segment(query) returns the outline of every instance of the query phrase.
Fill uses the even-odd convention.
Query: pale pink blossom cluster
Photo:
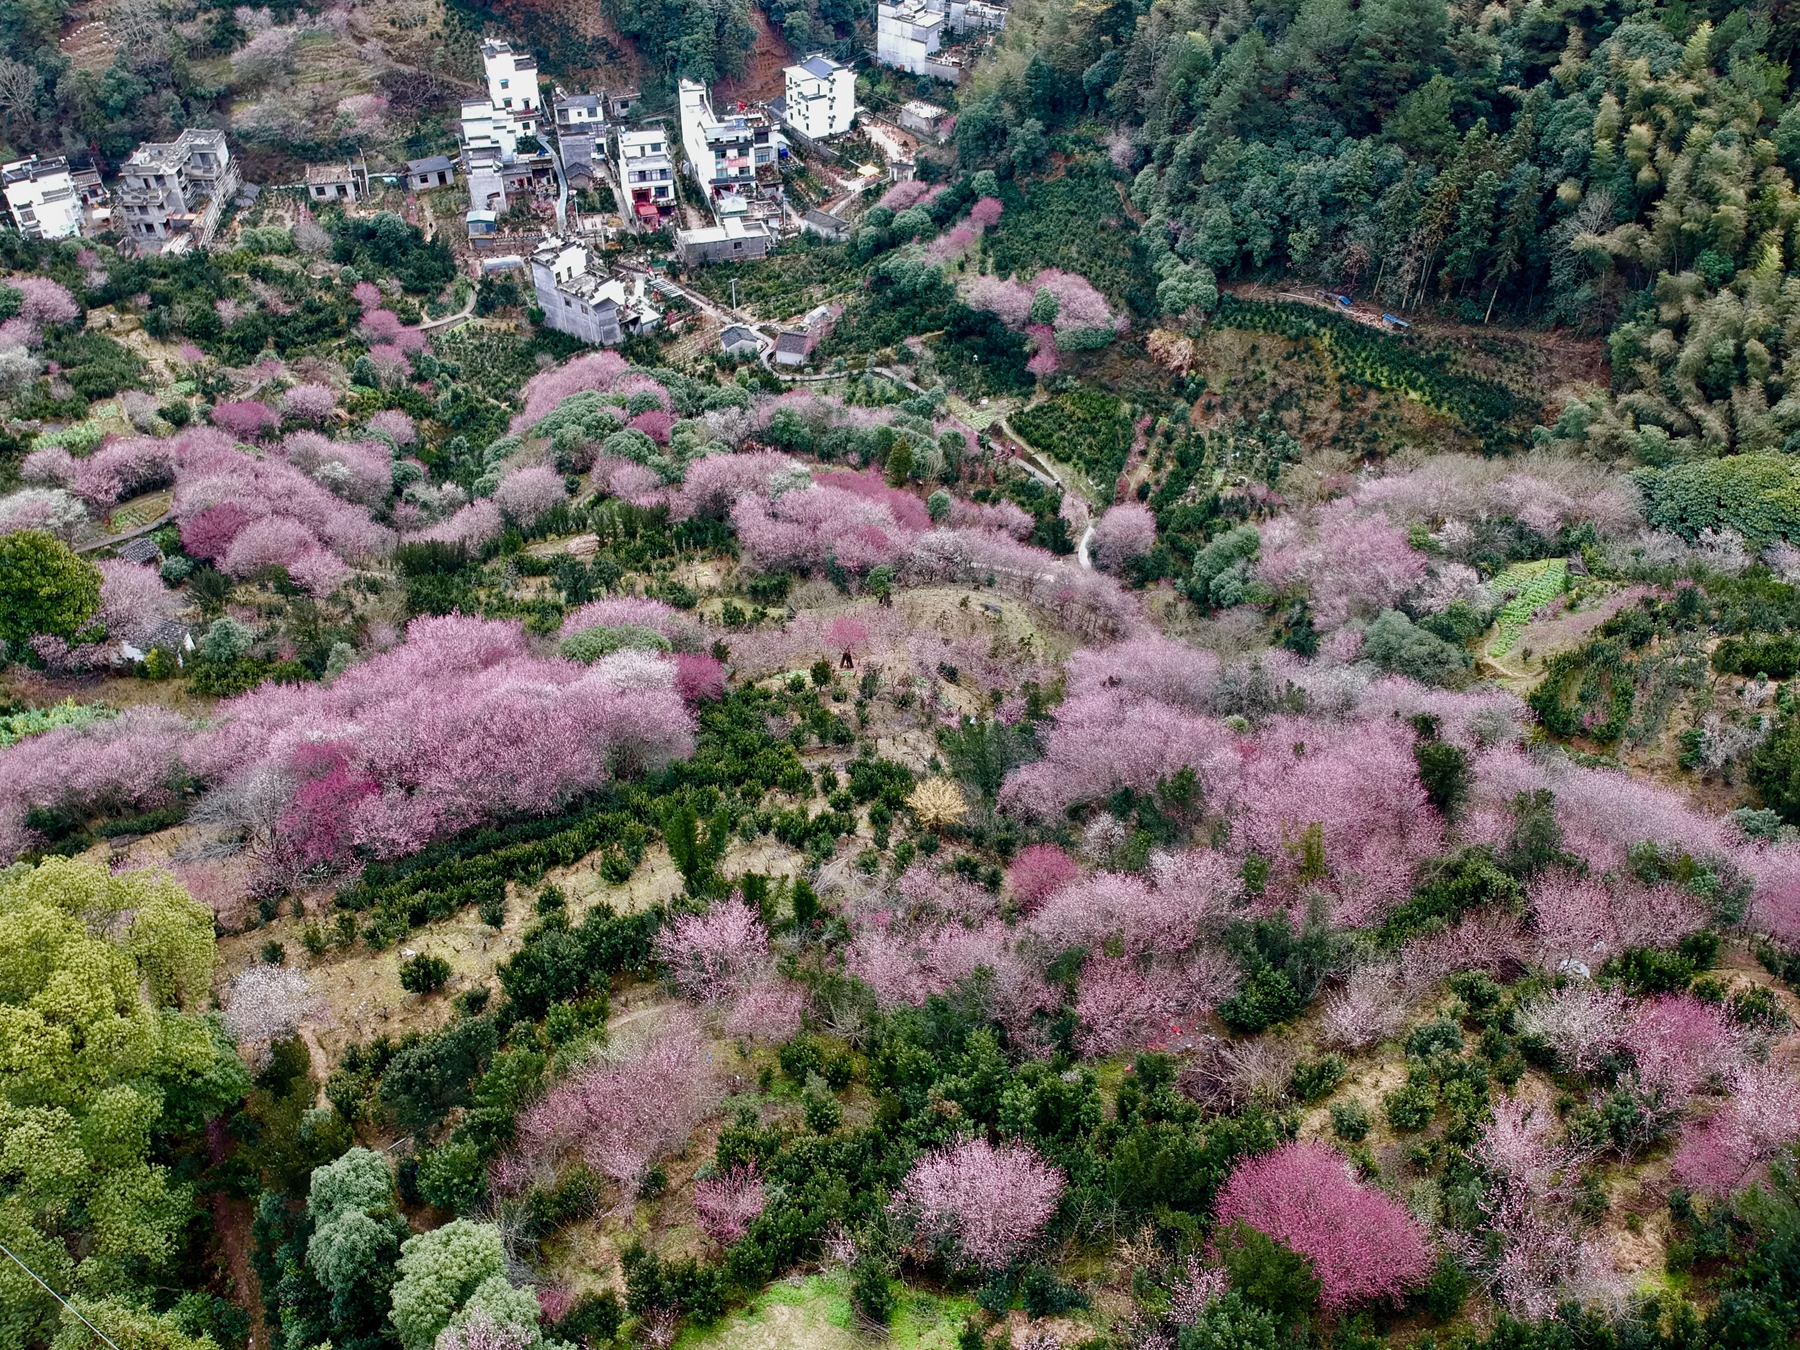
[[[1623,535],[1643,525],[1641,494],[1628,478],[1588,461],[1538,453],[1521,458],[1493,458],[1453,454],[1435,455],[1417,467],[1361,483],[1351,498],[1360,511],[1385,513],[1402,524],[1419,524],[1440,532],[1451,523],[1467,528],[1482,521],[1510,518],[1551,539],[1565,527],[1589,521],[1604,535]]]
[[[329,386],[321,383],[304,383],[287,390],[282,399],[282,410],[285,416],[315,423],[323,423],[335,414],[337,402],[337,392]]]
[[[916,1162],[890,1204],[890,1213],[910,1236],[913,1249],[922,1256],[945,1254],[955,1263],[992,1271],[1004,1269],[1036,1242],[1055,1211],[1066,1185],[1063,1173],[1023,1144],[994,1147],[981,1137],[924,1156]]]
[[[1027,539],[1035,525],[1031,514],[1012,502],[979,503],[960,497],[953,497],[949,512],[944,522],[949,528],[993,531],[1020,541]]]
[[[990,972],[993,1013],[1018,1043],[1033,1044],[1032,1014],[1053,1009],[1057,1002],[1036,963],[1022,947],[1021,935],[995,919],[973,929],[954,922],[938,926],[923,926],[909,932],[899,926],[883,923],[879,914],[860,927],[846,955],[846,970],[869,985],[881,1007],[920,1006],[931,995],[945,993],[981,969]]]
[[[1200,777],[1201,792],[1210,795],[1214,781],[1235,779],[1239,754],[1236,735],[1220,723],[1160,703],[1134,698],[1115,688],[1072,696],[1058,708],[1054,723],[1039,730],[1044,757],[1013,772],[999,792],[1002,808],[1035,817],[1054,818],[1077,802],[1103,800],[1125,787],[1151,793],[1159,780],[1171,779],[1183,768],[1193,768]]]
[[[279,418],[265,403],[252,400],[222,401],[214,405],[211,414],[211,422],[235,437],[254,440],[279,425]]]
[[[715,1108],[721,1092],[698,1020],[678,1009],[638,1043],[579,1067],[518,1118],[518,1156],[530,1170],[544,1170],[565,1154],[577,1154],[591,1170],[618,1183],[623,1202],[632,1201],[646,1172],[660,1158],[685,1145],[695,1127]]]
[[[394,542],[393,532],[373,522],[366,507],[347,503],[287,461],[254,457],[236,448],[218,430],[201,428],[185,431],[172,442],[179,457],[173,512],[181,528],[184,549],[195,556],[215,560],[231,575],[246,576],[277,562],[316,594],[327,594],[349,574],[342,560],[359,560],[388,552]]]
[[[406,413],[396,409],[383,409],[369,416],[365,424],[368,431],[385,433],[393,439],[397,446],[404,448],[417,443],[417,431],[413,419]]]
[[[1048,610],[1062,626],[1088,641],[1111,641],[1143,630],[1142,611],[1135,597],[1110,577],[1078,566],[1010,537],[990,531],[954,528],[932,530],[918,537],[904,563],[903,574],[914,583],[968,582],[989,585]]]
[[[502,535],[505,522],[500,507],[491,499],[483,498],[466,504],[446,519],[406,537],[406,542],[440,542],[453,545],[460,544],[474,550]]]
[[[58,282],[42,276],[26,276],[9,280],[6,284],[20,293],[22,298],[19,317],[39,327],[72,323],[82,314],[81,308],[69,291]]]
[[[1303,1140],[1240,1162],[1219,1197],[1215,1214],[1220,1227],[1240,1221],[1309,1258],[1321,1287],[1320,1302],[1326,1309],[1339,1310],[1358,1303],[1396,1300],[1425,1281],[1435,1258],[1425,1232],[1401,1205],[1381,1192],[1358,1184],[1352,1177],[1348,1160],[1324,1143]]]
[[[338,495],[348,500],[375,507],[385,502],[392,490],[393,459],[387,447],[376,441],[334,441],[316,431],[297,431],[288,434],[281,443],[280,454],[291,464]]]
[[[692,518],[725,519],[739,495],[766,495],[771,481],[778,475],[793,474],[798,468],[797,462],[782,454],[762,451],[728,455],[709,455],[696,460],[688,469],[680,490],[671,502],[671,518],[678,520]]]
[[[1638,1005],[1628,1022],[1622,1040],[1633,1057],[1636,1077],[1642,1084],[1681,1104],[1696,1091],[1723,1087],[1746,1059],[1742,1031],[1732,1023],[1721,1005],[1706,1003],[1687,995],[1668,995]]]
[[[1335,922],[1351,927],[1369,923],[1410,894],[1417,865],[1444,850],[1444,822],[1429,805],[1419,781],[1408,728],[1378,723],[1341,727],[1284,717],[1273,719],[1257,739],[1245,765],[1239,789],[1236,837],[1270,861],[1269,891],[1275,897],[1299,904],[1314,889],[1331,898]],[[1323,850],[1323,874],[1311,875],[1307,833],[1315,827]]]
[[[173,615],[180,604],[162,582],[158,569],[118,559],[105,559],[97,563],[102,575],[99,617],[105,626],[110,640],[129,642],[141,649]]]
[[[763,571],[795,570],[809,573],[823,568],[829,560],[851,572],[864,572],[878,565],[895,565],[905,557],[917,535],[896,517],[888,505],[846,488],[816,485],[783,493],[772,501],[748,494],[739,497],[731,510],[731,519],[747,560]]]
[[[1554,867],[1534,877],[1530,889],[1533,919],[1544,949],[1547,964],[1554,967],[1565,960],[1578,961],[1597,969],[1607,958],[1633,946],[1671,946],[1706,925],[1707,915],[1701,902],[1692,892],[1672,886],[1645,887],[1625,878],[1608,881],[1591,872],[1585,875]]]
[[[769,959],[768,935],[754,909],[737,897],[716,904],[704,914],[681,914],[658,931],[654,946],[657,959],[667,967],[677,988],[686,996],[714,1003],[730,997],[750,978],[757,974]]]
[[[766,1202],[762,1182],[756,1162],[735,1165],[723,1173],[696,1181],[694,1189],[694,1205],[702,1227],[709,1237],[721,1245],[728,1245],[743,1236],[752,1221],[763,1212]]]
[[[175,481],[178,457],[177,442],[141,436],[108,438],[93,454],[77,459],[61,446],[48,448],[28,454],[20,469],[28,481],[51,482],[66,487],[96,509],[103,509],[124,498],[170,486]]]
[[[692,752],[692,723],[672,687],[673,667],[652,659],[660,684],[614,657],[587,666],[529,657],[519,624],[450,616],[414,620],[404,644],[355,665],[329,685],[270,685],[219,705],[215,722],[186,748],[185,760],[195,774],[221,786],[221,810],[255,834],[268,865],[342,863],[353,846],[390,858],[411,851],[433,837],[511,812],[542,814],[621,775],[632,775]],[[254,798],[276,803],[268,820],[243,819]]]
[[[1094,527],[1093,548],[1096,564],[1114,573],[1122,571],[1131,560],[1148,555],[1156,542],[1156,518],[1149,508],[1133,501],[1113,506],[1104,513]]]
[[[1061,886],[1046,898],[1029,921],[1031,929],[1056,946],[1097,948],[1112,938],[1130,955],[1174,954],[1192,947],[1214,924],[1218,926],[1243,897],[1243,884],[1237,860],[1210,849],[1196,849],[1159,858],[1152,870],[1155,884],[1138,874],[1098,871]]]
[[[612,392],[630,369],[629,363],[615,352],[603,351],[584,355],[544,371],[528,380],[522,390],[523,410],[513,418],[509,428],[513,434],[521,434],[540,421],[567,397],[586,391]]]
[[[934,186],[918,179],[911,179],[894,184],[881,197],[875,205],[887,208],[897,213],[916,205],[928,205],[945,190],[944,185]]]
[[[507,519],[522,529],[528,529],[535,525],[549,512],[567,501],[567,491],[562,477],[552,468],[540,465],[517,470],[503,478],[494,492],[493,500]]]
[[[62,727],[24,739],[0,751],[0,859],[11,861],[33,844],[34,833],[26,827],[26,814],[31,807],[63,808],[80,814],[105,807],[113,811],[147,810],[172,803],[182,779],[181,755],[193,731],[184,717],[157,707],[137,707],[81,727]]]
[[[1094,954],[1084,964],[1078,985],[1075,1009],[1078,1021],[1077,1046],[1090,1057],[1111,1054],[1128,1047],[1153,1043],[1167,1034],[1173,1025],[1202,1017],[1233,992],[1241,977],[1236,963],[1222,951],[1200,949],[1177,958],[1159,957],[1151,962],[1128,956],[1117,958]]]
[[[1279,516],[1261,526],[1262,544],[1258,575],[1261,580],[1281,593],[1303,589],[1309,594],[1315,624],[1321,631],[1336,629],[1352,618],[1372,618],[1381,611],[1395,607],[1426,578],[1427,558],[1411,548],[1405,531],[1376,516],[1365,517],[1336,504],[1321,511],[1312,526],[1293,516]]]
[[[1591,1151],[1551,1139],[1552,1122],[1548,1112],[1513,1098],[1499,1098],[1473,1154],[1495,1179],[1481,1203],[1490,1243],[1474,1239],[1457,1245],[1466,1265],[1482,1275],[1499,1303],[1515,1317],[1535,1322],[1554,1317],[1560,1304],[1568,1300],[1617,1303],[1625,1292],[1612,1257],[1601,1239],[1584,1237],[1571,1207],[1580,1192],[1581,1168],[1593,1157]]]
[[[1578,980],[1520,1006],[1514,1018],[1519,1035],[1538,1039],[1555,1051],[1560,1065],[1569,1072],[1588,1073],[1598,1068],[1602,1060],[1623,1046],[1631,1010],[1624,995],[1616,989],[1602,989]]]
[[[618,596],[592,601],[572,611],[565,618],[559,635],[563,638],[591,628],[636,627],[650,629],[662,635],[676,651],[701,652],[707,645],[705,632],[692,617],[665,602],[645,597]]]

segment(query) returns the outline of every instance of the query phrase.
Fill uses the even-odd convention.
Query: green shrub
[[[1354,1099],[1331,1106],[1330,1112],[1334,1133],[1340,1138],[1352,1143],[1359,1142],[1367,1136],[1372,1124],[1371,1116],[1363,1103]]]
[[[403,962],[400,971],[400,984],[405,991],[424,995],[436,992],[448,981],[451,971],[449,963],[445,958],[424,954],[419,954]]]

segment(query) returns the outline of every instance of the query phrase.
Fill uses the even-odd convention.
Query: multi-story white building
[[[786,67],[784,99],[787,120],[799,133],[816,140],[850,131],[855,115],[855,71],[815,51],[797,65]]]
[[[652,330],[660,320],[641,277],[631,285],[596,268],[594,257],[584,242],[577,238],[548,235],[532,253],[530,266],[538,307],[545,313],[545,325],[594,345],[616,345],[626,337]]]
[[[622,188],[630,200],[631,208],[640,218],[653,225],[674,208],[674,171],[666,133],[662,128],[653,126],[637,131],[620,131],[618,138],[618,165]]]
[[[0,186],[19,232],[34,238],[59,239],[81,234],[83,228],[84,204],[65,158],[41,159],[35,156],[0,166]]]
[[[953,83],[959,83],[966,65],[959,54],[939,52],[946,37],[967,36],[1003,28],[1007,10],[986,0],[878,0],[876,57],[882,64]]]
[[[225,204],[237,191],[240,181],[223,131],[187,129],[173,143],[142,143],[121,168],[118,216],[129,239],[148,250],[209,244]]]
[[[716,114],[704,85],[685,79],[680,82],[678,92],[682,142],[690,174],[712,202],[725,197],[755,197],[758,170],[778,163],[779,139],[763,109],[740,106],[722,116]]]
[[[533,54],[514,51],[507,41],[489,39],[482,44],[481,50],[490,103],[496,109],[510,112],[519,122],[519,135],[534,135],[541,124],[542,112],[537,63]]]

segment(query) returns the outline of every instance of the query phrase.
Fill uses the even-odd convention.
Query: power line
[[[118,1346],[83,1315],[6,1247],[0,1243],[0,1251],[12,1261],[81,1322],[112,1350],[119,1350]]]

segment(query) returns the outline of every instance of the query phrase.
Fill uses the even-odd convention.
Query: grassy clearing
[[[876,1344],[878,1339],[860,1327],[849,1298],[849,1278],[843,1271],[776,1283],[745,1308],[733,1313],[712,1328],[686,1331],[674,1344],[681,1350],[846,1350]],[[953,1350],[959,1329],[976,1305],[969,1299],[938,1296],[902,1287],[893,1323],[882,1343],[894,1350]]]

